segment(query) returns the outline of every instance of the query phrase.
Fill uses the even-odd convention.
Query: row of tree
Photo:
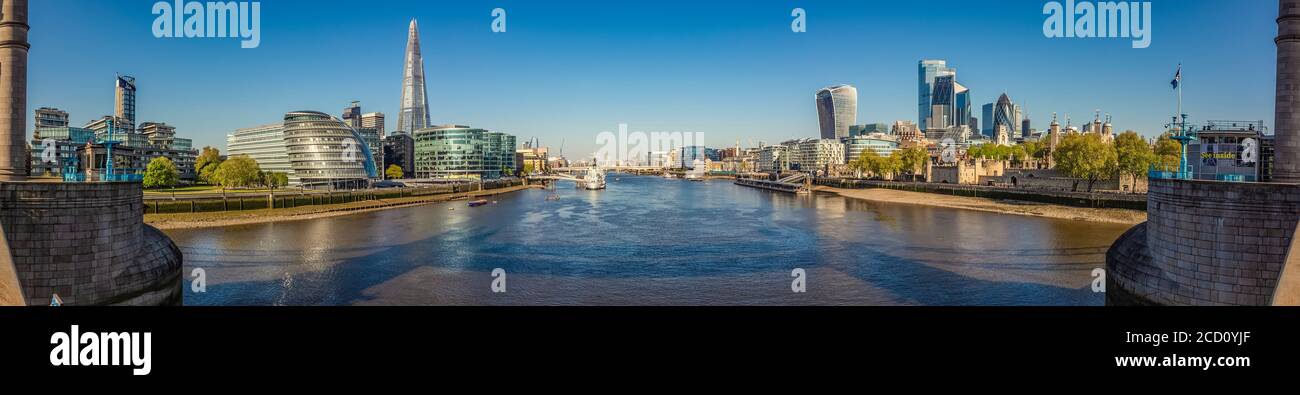
[[[884,156],[869,148],[863,151],[858,158],[848,164],[849,169],[858,173],[879,176],[883,178],[893,178],[906,171],[914,177],[923,171],[924,165],[929,158],[928,151],[923,147],[912,147],[893,151],[890,155]]]
[[[1134,182],[1144,176],[1152,168],[1173,169],[1179,164],[1181,156],[1181,148],[1178,142],[1172,140],[1168,134],[1161,136],[1154,144],[1150,144],[1135,132],[1129,130],[1117,136],[1113,143],[1104,142],[1098,134],[1075,134],[1064,136],[1054,155],[1056,168],[1066,175],[1087,182],[1087,191],[1091,192],[1097,181],[1125,175],[1130,176]],[[1073,189],[1078,190],[1077,181]]]
[[[1149,144],[1136,132],[1129,130],[1117,136],[1113,143],[1103,141],[1098,134],[1071,134],[1063,137],[1053,156],[1056,168],[1066,175],[1087,182],[1087,190],[1091,192],[1096,182],[1122,175],[1131,176],[1133,180],[1141,178],[1152,168],[1171,170],[1178,165],[1181,155],[1181,146],[1166,133],[1153,144]],[[893,178],[906,171],[915,176],[923,171],[923,166],[930,157],[927,150],[921,146],[893,151],[889,156],[884,156],[870,149],[865,150],[859,157],[849,163],[849,169],[865,175]],[[1045,143],[1031,141],[1011,146],[989,144],[971,147],[967,151],[967,157],[1019,162],[1047,158],[1049,148]],[[1080,183],[1076,182],[1073,189],[1078,189]]]
[[[287,185],[289,180],[287,174],[279,172],[268,172],[262,171],[256,161],[245,155],[238,155],[223,161],[218,150],[211,147],[204,147],[196,160],[195,167],[199,183],[222,186],[228,188],[243,188],[259,186],[273,189]],[[180,174],[174,163],[166,157],[158,157],[151,160],[145,171],[143,182],[145,188],[173,187],[179,182]]]

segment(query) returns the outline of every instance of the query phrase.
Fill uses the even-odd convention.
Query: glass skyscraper
[[[125,121],[115,126],[117,132],[134,133],[136,122],[136,89],[135,78],[130,76],[118,75],[116,80],[115,97],[115,116]]]
[[[857,89],[850,85],[839,85],[821,89],[817,92],[815,100],[818,113],[821,139],[837,139],[849,137],[850,127],[857,123]]]
[[[947,67],[945,60],[920,60],[918,68],[918,91],[919,95],[918,110],[918,124],[921,130],[925,130],[930,126],[926,123],[931,114],[931,97],[934,87],[934,82],[937,77],[948,75],[956,76],[956,69]]]
[[[955,106],[953,110],[953,126],[968,125],[972,131],[977,129],[977,125],[972,124],[971,119],[973,115],[972,110],[972,102],[970,96],[970,90],[960,83],[955,83]]]
[[[397,131],[411,132],[428,127],[430,122],[425,81],[424,67],[419,42],[419,35],[417,23],[413,18],[409,26],[408,42],[405,55],[404,72],[401,103],[401,109],[398,115]]]
[[[998,99],[994,107],[994,111],[990,129],[996,131],[998,126],[1004,126],[1008,132],[1013,136],[1017,135],[1021,127],[1019,108],[1013,104],[1007,95],[1004,92]]]
[[[980,132],[982,135],[992,137],[994,130],[993,120],[994,118],[994,103],[989,103],[982,106],[982,114]]]

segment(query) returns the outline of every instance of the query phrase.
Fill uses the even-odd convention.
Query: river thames
[[[831,194],[799,196],[738,186],[725,179],[700,182],[610,174],[608,190],[581,191],[568,182],[558,183],[559,200],[547,200],[548,191],[535,189],[489,197],[497,203],[474,208],[458,201],[299,221],[165,231],[183,251],[187,277],[196,268],[205,269],[206,292],[195,292],[185,285],[185,305],[1104,305],[1104,294],[1092,292],[1092,270],[1103,267],[1106,248],[1130,226],[855,200]],[[791,292],[793,269],[805,270],[806,293]],[[503,269],[505,292],[493,292],[493,269]]]

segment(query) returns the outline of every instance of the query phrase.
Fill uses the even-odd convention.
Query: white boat
[[[676,178],[674,174],[667,172],[666,172],[663,174],[663,178],[668,179],[672,179]]]
[[[590,168],[582,179],[582,184],[585,189],[592,190],[598,190],[606,188],[605,172],[596,168]]]

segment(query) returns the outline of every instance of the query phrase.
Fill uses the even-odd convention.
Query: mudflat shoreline
[[[883,188],[847,189],[819,186],[813,189],[818,192],[834,193],[844,197],[868,201],[902,204],[909,204],[1008,214],[1081,221],[1137,225],[1147,220],[1146,212],[1138,210],[1110,208],[1084,208],[1042,203],[947,195],[921,192],[903,191]]]
[[[541,185],[524,185],[511,187],[464,193],[456,193],[388,199],[384,199],[316,206],[306,206],[290,208],[216,212],[164,214],[145,214],[143,222],[161,230],[206,228],[323,218],[354,214],[447,201],[456,199],[503,194],[533,188],[541,188]]]

